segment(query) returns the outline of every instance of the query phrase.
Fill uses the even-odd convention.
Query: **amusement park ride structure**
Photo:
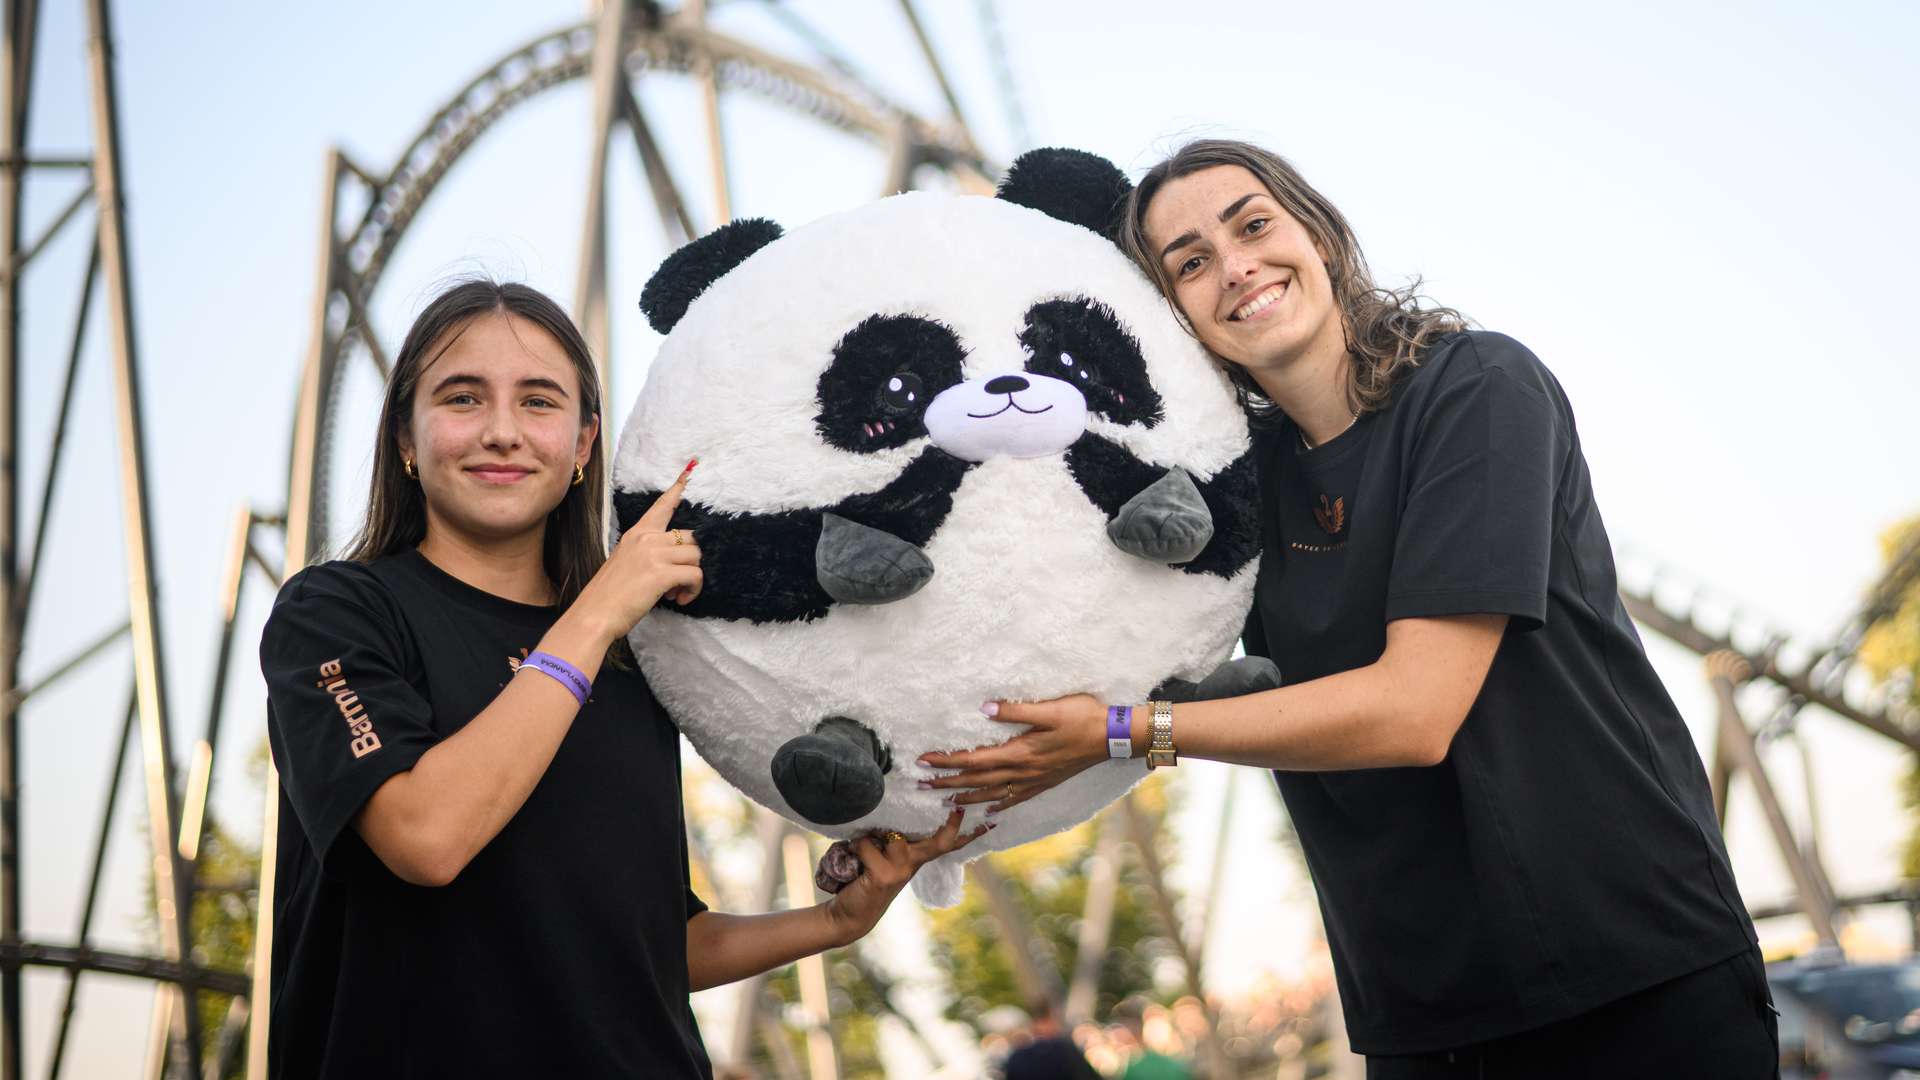
[[[607,292],[607,163],[624,130],[665,233],[677,245],[728,219],[731,193],[720,97],[752,94],[791,113],[795,121],[828,126],[885,148],[887,164],[871,194],[908,189],[931,170],[966,188],[989,191],[998,169],[982,155],[912,0],[898,6],[949,109],[942,119],[917,116],[866,81],[788,8],[770,0],[768,8],[821,54],[812,63],[788,59],[712,29],[703,0],[671,8],[645,0],[611,0],[588,21],[533,39],[488,66],[436,111],[390,167],[378,169],[334,149],[327,167],[310,335],[295,407],[285,506],[237,512],[231,527],[215,673],[203,730],[180,768],[163,680],[138,360],[108,0],[86,0],[93,151],[86,157],[35,156],[29,139],[38,0],[10,0],[0,81],[0,421],[0,1080],[19,1080],[25,1065],[21,972],[29,965],[65,971],[65,994],[47,1058],[49,1077],[60,1075],[80,979],[91,972],[152,979],[158,984],[147,1074],[220,1077],[244,1054],[249,1076],[264,1076],[265,1013],[278,793],[269,775],[254,957],[250,972],[203,967],[194,957],[193,897],[207,887],[199,867],[224,710],[223,690],[249,567],[272,584],[329,550],[330,450],[344,370],[362,358],[385,376],[390,356],[366,313],[391,257],[417,215],[461,156],[508,111],[548,89],[577,79],[589,82],[593,124],[574,312],[597,356],[612,355]],[[1860,640],[1920,576],[1920,543],[1902,551],[1868,601],[1832,643],[1808,652],[1779,635],[1703,625],[1687,606],[1663,605],[1654,588],[1624,593],[1631,613],[1645,626],[1705,656],[1722,715],[1711,770],[1720,811],[1733,776],[1751,783],[1793,877],[1797,901],[1823,942],[1837,940],[1836,921],[1849,904],[1916,899],[1903,891],[1836,898],[1810,838],[1795,835],[1760,757],[1764,743],[1793,734],[1796,714],[1810,704],[1920,751],[1920,718],[1912,715],[1909,686],[1865,686],[1853,663]],[[131,691],[108,776],[87,896],[66,942],[25,940],[21,929],[20,722],[33,695],[125,637],[132,641]],[[32,611],[90,305],[103,305],[113,369],[129,618],[28,686],[18,668]],[[21,276],[54,235],[83,221],[90,205],[96,233],[84,280],[30,548],[20,543],[19,423]],[[121,779],[137,732],[158,940],[157,956],[98,949],[89,944]],[[690,79],[705,110],[704,167],[716,219],[697,222],[635,90],[636,80]],[[39,236],[23,239],[22,182],[42,169],[76,172],[87,181]],[[761,825],[767,871],[753,903],[770,904],[779,878],[808,881],[807,845],[770,818]],[[812,1073],[833,1070],[823,1027],[825,986],[817,961],[800,975]],[[1090,1009],[1085,971],[1063,988],[1015,960],[1016,974],[1075,1015]],[[744,987],[730,1057],[742,1058],[753,1038],[761,987]],[[202,1030],[199,1010],[183,1006],[203,990],[233,995],[233,1006],[218,1030]],[[1175,929],[1196,992],[1199,946]],[[1741,713],[1763,699],[1770,718],[1756,733]],[[981,883],[991,905],[997,890],[989,869]],[[1004,59],[997,56],[1003,91],[1012,100]],[[286,556],[277,565],[271,554],[276,531]],[[993,42],[992,4],[979,4]]]

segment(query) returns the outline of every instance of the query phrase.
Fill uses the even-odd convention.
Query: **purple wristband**
[[[536,651],[527,655],[520,663],[520,669],[533,669],[554,679],[570,691],[582,707],[586,704],[592,687],[589,679],[575,666],[557,656],[541,651]]]
[[[1109,757],[1113,759],[1126,759],[1132,757],[1131,706],[1110,706],[1107,711],[1107,740]]]

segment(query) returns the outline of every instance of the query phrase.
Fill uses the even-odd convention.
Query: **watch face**
[[[1171,750],[1150,749],[1147,755],[1149,767],[1153,768],[1177,765],[1177,760],[1175,752]]]

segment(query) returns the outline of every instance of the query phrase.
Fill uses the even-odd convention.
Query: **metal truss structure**
[[[236,619],[251,565],[271,584],[329,551],[329,454],[343,371],[362,354],[385,376],[389,357],[366,313],[388,263],[414,219],[457,162],[503,115],[547,89],[580,79],[590,81],[594,121],[575,315],[598,357],[612,355],[606,292],[606,169],[615,132],[625,129],[640,160],[651,200],[670,241],[678,245],[730,216],[730,176],[720,106],[723,93],[757,96],[810,123],[845,132],[887,149],[887,167],[871,194],[908,189],[930,168],[971,189],[990,190],[994,173],[962,118],[958,99],[910,0],[898,5],[951,112],[937,121],[917,115],[870,84],[791,12],[774,2],[769,10],[823,54],[816,64],[782,57],[710,28],[703,0],[669,10],[650,0],[609,0],[590,20],[537,38],[499,59],[436,110],[391,168],[376,171],[336,149],[328,160],[311,337],[298,390],[284,514],[241,509],[234,520],[212,699],[182,783],[164,693],[127,239],[108,0],[87,0],[94,151],[89,158],[37,157],[28,150],[39,2],[14,0],[8,4],[0,118],[0,409],[0,1080],[23,1076],[22,970],[29,965],[65,969],[68,988],[47,1062],[49,1077],[61,1075],[79,981],[87,972],[142,977],[158,982],[147,1075],[222,1077],[245,1055],[248,1076],[265,1075],[265,1016],[278,790],[269,777],[253,971],[207,969],[194,960],[193,898],[204,890],[234,885],[204,881],[198,872]],[[87,896],[70,943],[28,942],[21,933],[19,717],[31,694],[85,663],[124,635],[133,640],[132,690],[108,783]],[[83,331],[96,293],[103,295],[114,364],[130,618],[33,685],[21,685],[19,665],[54,495]],[[19,556],[18,409],[22,272],[54,236],[93,204],[98,234],[82,291],[31,555],[23,566]],[[138,955],[92,948],[89,939],[121,782],[137,729],[160,954]],[[704,157],[717,220],[697,222],[649,125],[633,83],[665,76],[693,79],[701,89],[708,137]],[[23,240],[22,187],[30,169],[77,170],[90,180],[41,236]],[[193,1002],[202,990],[233,995],[233,1005],[219,1031],[203,1031]],[[807,1005],[824,1021],[824,980],[802,974]],[[285,562],[276,566],[258,541],[262,530],[283,534]],[[774,867],[795,863],[784,829],[770,833]]]
[[[1920,952],[1920,891],[1904,885],[1846,898],[1836,894],[1820,853],[1818,801],[1813,785],[1809,745],[1797,726],[1803,710],[1811,705],[1866,729],[1910,751],[1920,753],[1920,709],[1915,708],[1911,671],[1879,683],[1858,670],[1858,650],[1871,629],[1894,614],[1920,578],[1920,531],[1895,556],[1864,602],[1830,641],[1814,649],[1800,646],[1789,636],[1744,620],[1729,608],[1720,620],[1701,613],[1701,594],[1697,590],[1680,603],[1665,602],[1657,582],[1620,590],[1629,614],[1642,625],[1704,657],[1706,676],[1719,712],[1708,769],[1716,810],[1724,830],[1730,787],[1737,776],[1751,786],[1795,889],[1793,902],[1753,911],[1755,918],[1804,913],[1821,945],[1838,948],[1840,926],[1847,910],[1863,905],[1900,902],[1908,905],[1914,951]],[[1793,741],[1800,755],[1806,787],[1807,821],[1797,835],[1762,757],[1763,748],[1776,741]],[[1767,718],[1756,728],[1745,717],[1755,712]]]
[[[346,370],[362,357],[384,376],[391,365],[367,312],[390,260],[412,223],[461,157],[504,115],[547,89],[579,79],[590,83],[593,128],[574,313],[597,356],[612,356],[608,311],[605,177],[616,134],[624,129],[641,164],[647,194],[669,239],[682,243],[730,216],[731,183],[719,101],[724,93],[770,100],[797,120],[850,134],[887,150],[887,167],[872,193],[908,189],[928,169],[983,191],[998,170],[981,154],[912,0],[897,1],[950,112],[939,120],[920,116],[888,98],[776,0],[767,8],[821,55],[801,63],[711,29],[703,0],[668,9],[650,0],[607,0],[591,20],[540,37],[504,55],[437,109],[390,168],[374,169],[336,149],[327,161],[311,331],[296,399],[285,511],[238,508],[231,526],[215,675],[202,729],[182,770],[172,744],[157,606],[137,351],[108,0],[86,0],[93,150],[88,157],[35,156],[28,147],[39,0],[9,0],[0,66],[0,270],[0,1080],[19,1080],[24,1070],[22,975],[28,965],[64,970],[67,988],[48,1056],[48,1076],[60,1076],[80,979],[90,972],[147,978],[159,985],[146,1065],[148,1076],[223,1077],[245,1055],[248,1076],[264,1076],[266,1005],[278,799],[275,780],[268,781],[252,970],[211,969],[194,960],[194,897],[233,884],[204,881],[200,864],[237,615],[249,579],[273,584],[330,550],[330,448]],[[1812,843],[1793,835],[1758,751],[1763,742],[1792,734],[1799,709],[1813,704],[1918,751],[1920,731],[1904,686],[1849,693],[1854,654],[1865,631],[1888,614],[1920,574],[1920,544],[1903,552],[1872,598],[1829,647],[1801,656],[1783,636],[1709,627],[1687,606],[1663,606],[1653,588],[1623,593],[1636,620],[1707,657],[1723,715],[1712,771],[1720,810],[1735,774],[1753,784],[1796,881],[1798,902],[1824,940],[1835,940],[1834,913],[1854,901],[1915,899],[1902,892],[1836,899]],[[35,694],[125,636],[133,643],[130,688],[103,802],[87,895],[69,942],[28,941],[21,935],[20,712]],[[30,686],[19,677],[83,342],[93,303],[103,307],[113,368],[129,617]],[[21,276],[54,236],[84,220],[90,205],[95,228],[29,553],[21,560],[19,450]],[[136,761],[144,798],[159,950],[151,956],[98,949],[88,943],[127,763]],[[716,220],[696,221],[633,87],[636,79],[691,79],[701,91],[707,137],[702,156]],[[1059,1002],[1071,1017],[1087,1016],[1111,907],[1115,850],[1124,827],[1150,857],[1149,825],[1131,802],[1103,829],[1081,952],[1093,962],[1066,986],[1015,958],[1030,995]],[[762,817],[763,879],[742,906],[769,907],[783,878],[808,897],[809,853],[787,824]],[[76,171],[87,181],[38,237],[23,237],[22,184],[36,170]],[[799,979],[810,1074],[834,1075],[824,980],[817,958]],[[730,1058],[740,1060],[758,1037],[791,1059],[783,1038],[768,1038],[762,981],[743,984]],[[1151,867],[1155,905],[1174,936],[1197,994],[1204,935],[1182,935],[1158,867]],[[1742,686],[1773,686],[1771,717],[1757,734],[1741,716]],[[233,1006],[217,1030],[202,1030],[197,994],[232,994]],[[990,905],[997,890],[990,863],[974,864]],[[1024,933],[1017,917],[995,913],[1010,943]],[[1003,57],[1000,88],[1022,130]],[[281,564],[269,555],[273,533],[283,539]],[[778,1071],[800,1076],[799,1061],[782,1060]]]

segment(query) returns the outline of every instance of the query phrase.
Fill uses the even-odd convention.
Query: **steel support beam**
[[[306,567],[319,553],[324,524],[316,521],[316,504],[325,463],[320,452],[320,439],[331,392],[336,351],[328,320],[329,302],[343,269],[337,227],[339,189],[347,168],[345,156],[336,150],[328,154],[322,212],[322,230],[308,354],[301,380],[289,466],[289,494],[285,522],[286,539],[282,581]],[[277,846],[280,806],[280,787],[276,768],[269,760],[264,792],[259,881],[249,1007],[252,1020],[248,1032],[245,1075],[250,1080],[264,1080],[267,1074],[273,920],[277,879]]]
[[[78,948],[86,948],[97,906],[120,788],[137,716],[137,698],[130,688],[110,777],[104,797],[92,868],[75,938]],[[50,1080],[57,1080],[60,1074],[72,1018],[76,1008],[79,979],[82,969],[75,965],[69,968],[56,1032],[50,1056],[47,1075]]]
[[[128,241],[126,232],[111,24],[107,0],[90,0],[88,7],[88,51],[93,110],[94,180],[98,200],[104,293],[114,374],[129,599],[155,895],[162,950],[167,960],[179,965],[192,956],[191,867],[178,856],[176,823],[178,819],[165,688],[165,666],[155,580]],[[184,1069],[199,1073],[201,1060],[196,990],[190,966],[177,986],[178,1001],[171,1030]]]
[[[1709,656],[1707,663],[1709,681],[1719,705],[1719,737],[1738,773],[1751,783],[1797,892],[1801,908],[1805,912],[1821,945],[1838,946],[1833,909],[1828,901],[1833,892],[1823,871],[1809,860],[1795,838],[1777,794],[1767,774],[1750,729],[1742,717],[1736,698],[1738,685],[1751,677],[1751,669],[1741,657],[1722,651]]]
[[[823,957],[816,954],[800,958],[796,965],[802,1008],[806,1016],[806,1039],[810,1080],[837,1080],[839,1073],[837,1057],[830,1030],[831,1013],[829,993]],[[816,889],[813,880],[814,863],[806,837],[795,831],[787,831],[782,843],[788,909],[797,909],[813,904]]]
[[[1076,945],[1074,967],[1066,992],[1061,1014],[1063,1025],[1069,1030],[1082,1023],[1091,1021],[1097,1001],[1099,984],[1109,944],[1119,889],[1119,857],[1121,830],[1111,817],[1104,815],[1095,819],[1092,827],[1098,830],[1098,837],[1086,871],[1088,885]]]
[[[1704,657],[1718,651],[1726,651],[1738,656],[1748,664],[1755,676],[1776,683],[1808,703],[1816,705],[1920,753],[1920,734],[1906,729],[1895,722],[1884,709],[1867,710],[1854,706],[1836,689],[1817,684],[1806,672],[1788,672],[1778,667],[1771,657],[1753,656],[1735,646],[1727,634],[1707,631],[1684,617],[1671,614],[1658,607],[1650,596],[1621,590],[1621,598],[1629,616],[1659,633]]]
[[[20,748],[16,691],[23,627],[20,619],[18,533],[19,362],[21,299],[19,276],[9,272],[0,287],[0,950],[19,944],[21,924],[21,837],[19,811]],[[14,0],[6,6],[5,50],[0,59],[0,92],[6,96],[0,109],[0,201],[0,258],[8,268],[19,265],[31,92],[36,48],[37,0]],[[11,956],[0,956],[0,1080],[21,1080],[24,1068],[21,966]]]
[[[574,314],[594,361],[599,381],[603,417],[599,435],[603,460],[612,447],[610,427],[604,416],[612,409],[611,376],[611,337],[607,297],[606,235],[607,223],[605,188],[609,146],[625,83],[624,61],[628,8],[627,0],[602,0],[595,30],[590,81],[593,107],[587,190],[582,212],[583,217]]]

